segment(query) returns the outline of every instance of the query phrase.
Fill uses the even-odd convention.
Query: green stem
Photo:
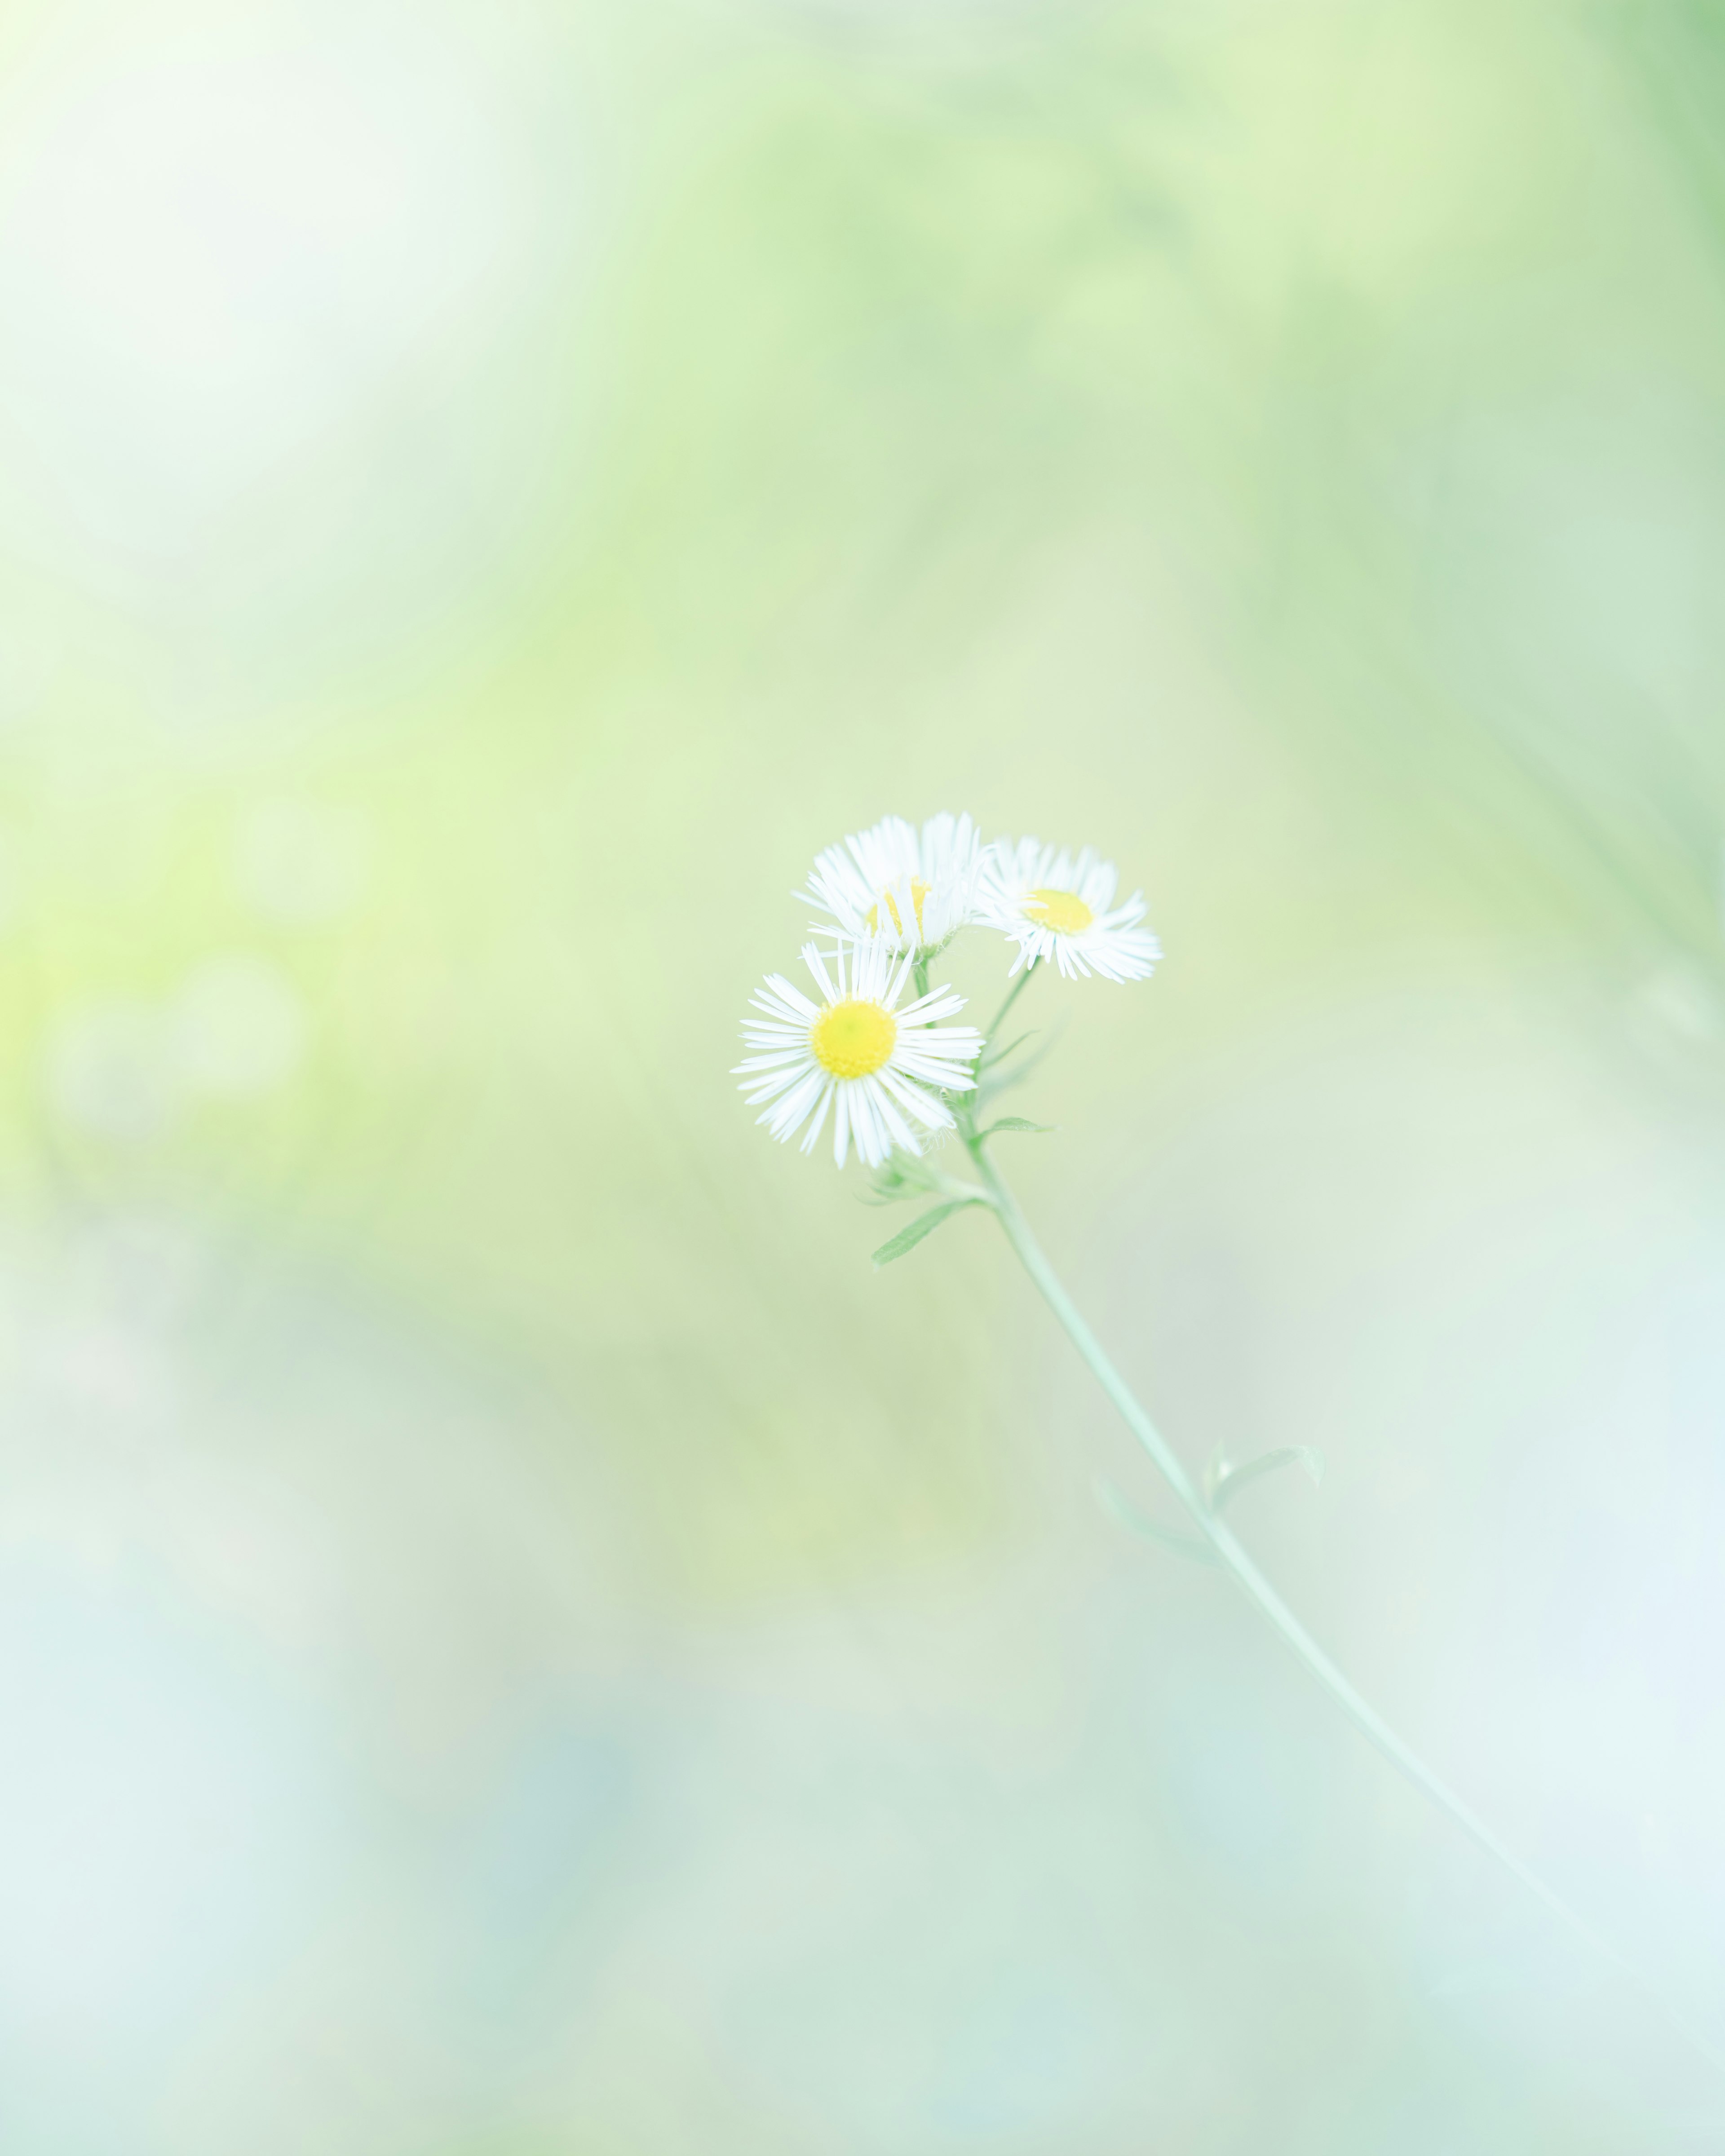
[[[994,1202],[994,1209],[1016,1254],[1102,1389],[1230,1575],[1287,1647],[1325,1689],[1357,1727],[1392,1764],[1587,1944],[1621,1973],[1711,2064],[1725,2072],[1725,2056],[1683,2019],[1641,1974],[1520,1861],[1363,1697],[1296,1619],[1214,1510],[1108,1358],[1045,1255],[970,1116],[962,1120],[965,1142]]]

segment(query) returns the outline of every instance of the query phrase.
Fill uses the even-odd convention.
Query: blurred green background
[[[727,1076],[751,986],[794,962],[814,850],[889,811],[1100,845],[1146,891],[1168,957],[1148,987],[1037,983],[1038,1019],[1065,1029],[1021,1105],[1060,1128],[1009,1162],[1055,1260],[1185,1456],[1317,1443],[1330,1474],[1243,1497],[1242,1532],[1345,1667],[1512,1844],[1725,2041],[1725,11],[1714,0],[599,1],[17,2],[0,24],[0,2143],[23,2156],[1507,2156],[1717,2149],[1725,2085],[1370,1754],[1223,1586],[1124,1535],[1091,1497],[1098,1474],[1158,1503],[1122,1433],[979,1215],[877,1276],[860,1180],[767,1142]],[[950,969],[986,1015],[1006,952],[976,937]]]

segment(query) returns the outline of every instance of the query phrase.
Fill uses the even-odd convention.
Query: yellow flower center
[[[1074,934],[1081,932],[1091,926],[1095,916],[1090,906],[1074,893],[1039,887],[1031,891],[1025,906],[1026,916],[1038,925],[1058,933]]]
[[[924,901],[930,888],[927,881],[913,877],[911,886],[911,893],[919,936],[922,932]],[[895,897],[889,891],[880,895],[890,915],[896,932],[903,933],[903,924]],[[879,929],[880,905],[878,901],[865,916],[865,924],[871,934]]]
[[[889,1011],[874,1001],[850,998],[828,1007],[814,1023],[809,1034],[814,1057],[828,1072],[840,1079],[861,1078],[880,1069],[890,1059],[896,1042],[897,1022]]]

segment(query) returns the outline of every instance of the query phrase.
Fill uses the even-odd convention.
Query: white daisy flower
[[[1162,952],[1156,937],[1139,925],[1147,910],[1141,892],[1117,907],[1117,870],[1087,847],[1075,856],[1027,837],[1014,842],[998,840],[987,855],[983,875],[980,916],[1017,941],[1020,949],[1010,974],[1033,961],[1053,962],[1067,978],[1096,974],[1117,982],[1148,978]]]
[[[967,1068],[983,1045],[975,1029],[936,1024],[963,1008],[964,999],[945,988],[934,990],[899,1009],[898,1001],[915,962],[912,950],[896,958],[880,941],[868,941],[850,953],[822,954],[808,944],[802,955],[821,993],[815,1003],[779,975],[771,976],[751,1003],[764,1017],[744,1021],[744,1040],[755,1053],[736,1068],[751,1105],[768,1102],[757,1121],[768,1125],[774,1138],[788,1141],[813,1113],[801,1149],[811,1151],[831,1108],[835,1162],[843,1167],[850,1142],[870,1167],[883,1163],[895,1146],[920,1152],[923,1133],[953,1126],[953,1115],[933,1089],[968,1090],[975,1082]]]
[[[853,942],[879,937],[890,950],[932,952],[974,919],[983,850],[978,834],[969,816],[941,814],[925,822],[920,833],[904,819],[891,816],[821,853],[814,865],[807,890],[795,894],[815,906],[824,917],[810,924],[814,932]]]

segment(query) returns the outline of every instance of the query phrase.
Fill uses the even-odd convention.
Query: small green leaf
[[[1219,1511],[1244,1485],[1287,1466],[1297,1465],[1309,1476],[1315,1487],[1321,1486],[1326,1466],[1323,1454],[1316,1447],[1302,1445],[1272,1449],[1238,1466],[1231,1466],[1219,1451],[1212,1458],[1204,1477],[1206,1491],[1213,1507]]]
[[[998,1050],[991,1046],[986,1047],[978,1060],[978,1070],[986,1069],[1004,1060],[1027,1041],[1034,1037],[1037,1029],[1032,1029],[1017,1037],[1005,1047]]]
[[[1053,1132],[1057,1127],[1042,1125],[1021,1117],[1010,1116],[999,1119],[979,1136],[986,1137],[1001,1132],[1032,1133],[1045,1133]]]
[[[1168,1528],[1144,1516],[1127,1502],[1107,1480],[1097,1476],[1091,1486],[1097,1501],[1115,1519],[1137,1534],[1194,1562],[1214,1567],[1220,1562],[1209,1544],[1199,1537]]]
[[[1018,1062],[1011,1070],[999,1072],[998,1062],[1005,1060],[1004,1056],[992,1067],[982,1070],[973,1098],[979,1103],[996,1094],[1022,1084],[1034,1072],[1057,1044],[1065,1029],[1063,1024],[1053,1029],[1038,1048]],[[1022,1045],[1021,1041],[1013,1043],[1014,1050]],[[1034,1037],[1027,1034],[1022,1040]]]
[[[876,1270],[905,1255],[956,1212],[980,1201],[963,1198],[937,1205],[921,1215],[873,1253],[873,1263]]]

